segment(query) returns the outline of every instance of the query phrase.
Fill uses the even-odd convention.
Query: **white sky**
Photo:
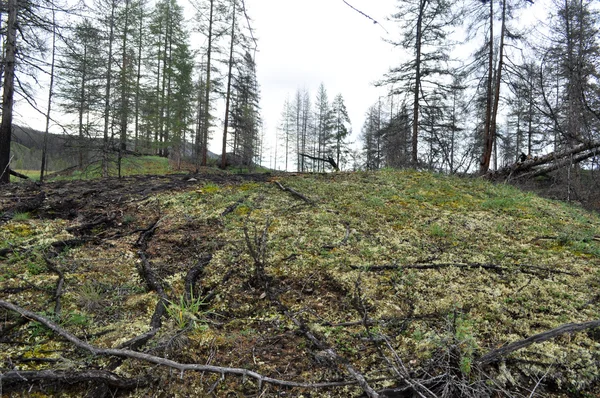
[[[265,146],[273,146],[285,99],[289,95],[292,99],[297,89],[305,87],[309,90],[313,101],[318,87],[322,82],[327,90],[330,102],[339,92],[343,95],[350,117],[354,134],[352,140],[357,141],[367,108],[377,102],[380,95],[385,95],[385,90],[373,87],[372,83],[382,77],[392,65],[399,63],[400,52],[382,40],[387,34],[385,30],[350,8],[341,0],[246,0],[246,6],[256,32],[259,49],[256,58],[257,71],[261,92],[262,115],[266,129]],[[396,0],[348,0],[350,4],[374,18],[391,34],[395,34],[399,29],[386,19],[395,11]]]

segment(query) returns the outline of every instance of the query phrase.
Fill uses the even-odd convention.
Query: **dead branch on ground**
[[[18,213],[23,213],[30,212],[36,210],[40,208],[46,198],[46,194],[44,191],[40,191],[37,195],[30,199],[19,202],[12,207],[5,211],[3,215],[0,218],[0,225],[5,222],[7,222],[12,219],[13,216]]]
[[[476,361],[480,364],[483,365],[497,362],[511,353],[536,343],[540,343],[568,333],[574,333],[588,329],[600,327],[600,320],[596,320],[583,323],[571,323],[562,325],[554,329],[537,334],[516,342],[514,342],[503,347],[493,350],[482,356]]]
[[[313,205],[316,203],[304,195],[291,188],[287,187],[285,187],[280,183],[278,181],[274,181],[274,182],[282,191],[291,193],[294,196],[304,201],[309,204]]]
[[[517,271],[527,274],[539,276],[547,276],[542,273],[545,272],[551,274],[561,274],[573,276],[580,276],[579,274],[545,267],[530,265],[524,265],[520,264],[515,266],[514,268],[510,267],[501,266],[493,264],[469,263],[441,263],[437,264],[418,264],[398,265],[394,264],[374,266],[360,266],[350,265],[351,269],[377,272],[377,271],[410,269],[421,270],[439,269],[452,267],[456,268],[471,269],[486,269],[500,274]]]
[[[191,298],[192,293],[196,288],[196,282],[198,278],[203,271],[207,264],[208,265],[212,258],[212,255],[208,254],[202,256],[196,265],[193,266],[187,273],[184,279],[184,297],[185,301],[189,303],[191,301],[192,297]]]
[[[54,294],[53,301],[55,302],[54,311],[55,316],[60,316],[61,306],[61,299],[64,288],[64,272],[56,265],[46,256],[45,258],[45,262],[48,269],[58,275],[58,278]]]
[[[412,378],[408,370],[401,359],[391,345],[386,335],[374,336],[371,327],[369,320],[368,309],[363,297],[360,274],[355,283],[354,302],[355,308],[362,318],[362,324],[370,340],[373,341],[378,352],[398,379],[405,383],[409,388],[421,398],[436,398],[436,395],[420,382]],[[385,342],[388,349],[392,354],[392,359],[385,353],[379,343],[381,341]],[[385,391],[379,393],[385,396],[390,395]]]
[[[337,244],[323,245],[322,248],[328,250],[332,250],[337,247],[345,246],[347,243],[350,236],[350,224],[347,222],[343,222],[346,228],[346,230],[344,238],[338,243]]]
[[[9,169],[10,176],[11,175],[12,175],[22,179],[29,180],[30,180],[30,177],[26,175],[20,173],[12,169]]]
[[[279,300],[275,291],[271,288],[270,279],[264,272],[267,258],[266,252],[267,242],[267,233],[270,222],[267,218],[265,230],[259,238],[255,228],[255,235],[253,241],[250,239],[246,224],[244,227],[244,232],[247,247],[255,263],[255,272],[261,272],[255,274],[255,282],[260,281],[264,283],[265,292],[271,302],[277,307],[279,311],[289,319],[298,329],[320,352],[322,357],[331,362],[343,366],[369,398],[378,398],[379,394],[371,387],[364,376],[345,358],[341,356],[329,345],[325,343],[314,334],[305,323],[293,315],[289,309]]]
[[[211,365],[191,364],[181,363],[168,359],[140,352],[124,349],[102,348],[94,346],[78,338],[47,318],[0,299],[0,307],[15,312],[28,319],[36,321],[44,325],[54,333],[63,338],[78,348],[87,351],[96,356],[114,356],[122,358],[138,360],[179,370],[180,372],[191,371],[214,373],[224,375],[229,374],[257,380],[259,387],[264,383],[285,387],[293,387],[313,389],[337,387],[358,384],[354,381],[311,383],[296,382],[277,379],[262,375],[256,372],[246,369],[215,366]]]
[[[224,217],[231,213],[241,204],[247,199],[247,196],[237,200],[236,202],[229,206],[222,212],[220,216],[223,217]]]

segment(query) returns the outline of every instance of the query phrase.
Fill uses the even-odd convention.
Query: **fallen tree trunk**
[[[499,170],[488,173],[486,177],[492,179],[504,179],[511,180],[531,178],[548,173],[573,164],[578,163],[595,156],[600,155],[600,140],[593,140],[578,145],[574,147],[551,153],[541,156],[515,163]]]
[[[317,161],[319,161],[330,164],[334,170],[339,172],[340,171],[339,167],[335,161],[332,157],[328,157],[327,159],[313,156],[301,153],[298,155]]]

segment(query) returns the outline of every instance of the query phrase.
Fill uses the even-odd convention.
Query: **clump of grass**
[[[94,312],[100,310],[105,304],[103,295],[103,291],[100,286],[92,282],[86,282],[80,287],[78,294],[78,302],[80,306],[84,309],[89,312]]]
[[[175,322],[179,329],[184,329],[187,327],[200,327],[204,323],[203,318],[210,312],[203,309],[206,305],[202,297],[194,297],[192,290],[188,301],[183,294],[179,297],[179,301],[172,301],[168,300],[168,305],[165,307],[168,314]]]
[[[15,213],[12,218],[13,221],[26,221],[31,219],[31,216],[29,212],[24,212],[20,213]]]

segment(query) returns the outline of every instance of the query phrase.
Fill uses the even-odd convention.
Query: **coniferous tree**
[[[591,1],[583,0],[565,0],[555,3],[556,11],[551,17],[552,42],[544,51],[541,74],[543,78],[542,87],[544,113],[551,119],[555,132],[557,146],[565,145],[569,146],[598,137],[598,111],[588,105],[597,99],[597,83],[599,79],[600,51],[599,16]]]
[[[102,39],[98,30],[89,19],[84,18],[74,28],[62,48],[58,65],[58,78],[57,97],[60,107],[65,113],[76,115],[77,119],[71,128],[77,132],[76,146],[78,151],[78,159],[77,163],[80,170],[88,163],[87,155],[91,149],[89,144],[91,138],[96,138],[100,127],[101,106],[103,96],[101,92],[102,82],[102,64],[101,45]]]
[[[443,83],[443,79],[449,72],[445,65],[449,58],[447,51],[448,45],[446,38],[448,31],[448,26],[453,22],[450,10],[451,3],[446,0],[400,0],[398,7],[399,11],[392,17],[403,25],[403,39],[393,44],[411,51],[411,57],[399,66],[392,68],[379,84],[390,84],[394,85],[396,93],[410,94],[412,103],[412,152],[411,160],[414,167],[418,162],[418,151],[419,133],[422,128],[420,122],[423,107],[428,105],[427,98],[431,92]]]
[[[351,123],[342,95],[338,93],[332,103],[332,123],[333,145],[332,152],[334,153],[337,165],[341,168],[341,161],[345,160],[342,155],[349,150],[346,145],[346,140],[350,133],[349,125]]]
[[[7,0],[2,7],[6,12],[5,32],[2,75],[3,94],[2,101],[2,120],[0,124],[0,184],[10,182],[10,150],[12,135],[14,98],[16,93],[26,99],[30,104],[35,104],[34,93],[25,76],[31,76],[36,81],[35,76],[39,70],[44,70],[47,65],[43,60],[46,52],[46,35],[54,32],[53,14],[58,10],[65,11],[63,7],[54,2],[35,0]]]
[[[280,134],[280,140],[282,143],[284,150],[284,170],[289,171],[289,162],[292,156],[294,147],[294,131],[296,115],[295,115],[293,107],[288,97],[286,98],[282,112],[278,130]]]
[[[256,75],[256,68],[254,60],[249,52],[246,52],[240,64],[240,68],[234,84],[234,99],[231,113],[233,134],[233,154],[239,156],[243,165],[251,167],[255,164],[260,162],[260,154],[261,140],[260,131],[262,123],[260,116],[260,93]]]
[[[328,99],[327,92],[323,83],[322,82],[318,89],[315,101],[314,120],[314,128],[313,137],[314,137],[312,153],[314,157],[319,157],[323,158],[328,156],[333,141],[332,130],[333,124],[331,108]],[[316,171],[323,171],[325,165],[321,163],[316,163]]]

